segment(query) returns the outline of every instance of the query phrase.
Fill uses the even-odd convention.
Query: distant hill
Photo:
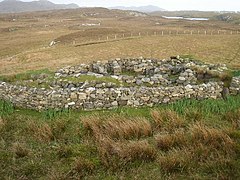
[[[111,7],[108,9],[115,9],[126,10],[130,10],[142,12],[148,13],[150,12],[161,11],[165,11],[165,10],[161,8],[156,6],[149,5],[147,6],[138,6],[140,7],[133,6],[129,7],[121,6]]]
[[[41,0],[29,2],[24,2],[17,0],[5,0],[1,2],[0,3],[0,13],[15,13],[22,12],[41,11],[49,10],[64,9],[71,9],[78,8],[79,6],[75,4],[55,4],[47,0]]]

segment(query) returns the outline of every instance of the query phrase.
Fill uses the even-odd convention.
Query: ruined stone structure
[[[229,69],[224,65],[215,65],[205,64],[197,61],[175,57],[170,58],[172,59],[164,60],[146,59],[142,58],[136,59],[116,59],[105,63],[97,62],[87,65],[83,64],[78,66],[62,68],[57,71],[54,76],[52,81],[48,82],[48,75],[40,75],[29,80],[29,82],[48,83],[48,88],[30,87],[20,85],[16,83],[12,84],[5,82],[0,82],[0,99],[8,100],[17,106],[38,110],[49,109],[59,109],[66,108],[92,110],[93,109],[110,109],[122,106],[140,107],[141,106],[152,106],[163,103],[167,103],[186,98],[196,99],[200,100],[210,98],[214,99],[222,97],[223,88],[229,89],[230,94],[235,95],[240,94],[240,77],[234,77],[231,81],[229,87],[225,87],[224,82],[218,76],[222,74]]]

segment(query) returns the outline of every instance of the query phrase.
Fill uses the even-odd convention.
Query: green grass
[[[42,112],[42,115],[44,119],[50,119],[50,120],[58,118],[62,116],[69,116],[71,112],[70,109],[63,109],[59,110],[49,109],[50,110],[46,110]]]
[[[118,80],[111,77],[98,77],[91,75],[82,75],[77,78],[75,77],[66,77],[61,79],[65,80],[70,81],[74,83],[84,82],[87,81],[91,82],[92,81],[100,82],[113,83],[117,85],[120,85],[120,82]]]
[[[186,99],[172,104],[157,106],[153,108],[146,107],[140,108],[133,108],[125,107],[112,110],[107,110],[87,112],[86,111],[50,110],[40,112],[25,109],[15,108],[8,102],[0,101],[0,162],[0,179],[18,179],[20,178],[31,179],[117,179],[120,177],[124,179],[142,178],[145,179],[157,179],[161,177],[164,179],[184,179],[188,178],[197,179],[216,179],[220,177],[227,179],[236,179],[240,174],[239,164],[240,154],[240,122],[238,122],[240,103],[240,96],[229,97],[226,101],[220,99],[216,100],[207,100],[199,101]],[[187,141],[191,145],[174,144],[173,148],[169,145],[169,150],[157,150],[157,154],[150,148],[156,148],[154,137],[158,130],[154,128],[153,133],[146,137],[144,136],[139,139],[134,138],[129,140],[115,140],[112,145],[119,154],[104,153],[104,149],[111,152],[107,144],[99,145],[91,131],[87,130],[84,125],[82,120],[96,120],[100,119],[104,123],[114,119],[120,122],[124,120],[135,123],[145,119],[154,125],[154,121],[151,113],[153,110],[164,112],[169,109],[171,117],[176,117],[175,112],[183,121],[183,125],[179,128],[173,129],[175,121],[163,123],[162,132],[170,130],[170,134],[179,131],[181,132],[181,128],[191,129],[193,123],[198,123],[205,124],[208,131],[213,133],[208,141],[202,140],[200,136],[193,137],[200,139],[192,142],[190,136],[186,134],[184,138],[189,137]],[[223,133],[227,133],[236,144],[230,151],[225,152],[225,143],[219,150],[217,142],[221,142],[221,138],[211,145],[211,138],[225,137]],[[103,132],[113,132],[118,131],[118,128],[127,128],[123,133],[127,133],[128,127],[124,126],[115,127],[115,131],[109,126],[103,124]],[[195,141],[203,141],[203,144],[193,145]],[[148,153],[153,157],[150,161],[146,159]],[[190,156],[194,152],[198,152],[198,156]],[[141,148],[142,155],[138,150],[140,144]],[[204,152],[209,156],[204,158]],[[135,127],[130,122],[131,128]],[[101,133],[95,129],[94,132]],[[211,156],[208,154],[211,150]],[[201,131],[205,132],[204,128]],[[201,158],[200,160],[194,158]]]
[[[14,75],[10,75],[0,76],[0,81],[8,82],[11,83],[15,83],[19,85],[30,87],[44,88],[49,89],[50,87],[50,82],[53,81],[54,73],[48,69],[40,69],[42,70],[27,71],[27,72]],[[46,75],[45,81],[40,84],[36,81],[34,79],[34,76],[39,77],[37,76],[44,75],[42,74]],[[34,81],[27,81],[29,80],[33,80]]]
[[[134,76],[135,77],[139,75],[140,74],[142,73],[138,73],[134,71],[123,71],[122,70],[121,75]]]
[[[240,70],[237,70],[233,71],[233,76],[235,77],[240,76]]]
[[[54,74],[54,72],[53,72],[48,69],[43,69],[39,70],[27,71],[27,72],[14,75],[10,75],[0,76],[0,80],[2,81],[9,82],[14,82],[27,80],[31,80],[34,75],[46,74],[50,76],[53,76]]]
[[[14,108],[12,103],[6,101],[0,100],[0,117],[6,116],[12,114],[14,112]]]

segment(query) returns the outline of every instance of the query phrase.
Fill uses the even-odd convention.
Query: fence
[[[84,45],[88,45],[95,44],[108,41],[118,41],[122,39],[137,38],[151,36],[170,36],[189,35],[209,35],[213,36],[220,35],[240,35],[240,31],[236,30],[232,31],[228,30],[163,30],[161,31],[141,32],[127,33],[106,35],[102,35],[97,37],[93,37],[96,39],[90,39],[87,41],[79,43],[75,40],[73,40],[73,45],[78,46]]]

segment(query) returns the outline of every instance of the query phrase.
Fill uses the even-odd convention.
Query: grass
[[[49,120],[55,119],[62,116],[69,116],[71,112],[70,111],[69,109],[56,110],[54,109],[49,109],[42,112],[42,114],[43,118],[46,119],[51,119]]]
[[[232,31],[238,30],[239,26],[227,22],[217,21],[196,22],[192,21],[166,20],[156,16],[150,16],[143,18],[130,16],[125,12],[103,9],[92,9],[82,10],[59,11],[55,14],[51,12],[31,13],[27,13],[17,14],[17,21],[13,22],[11,15],[6,14],[0,16],[1,26],[1,30],[7,29],[1,32],[0,37],[1,42],[0,47],[0,56],[1,60],[0,75],[6,74],[10,75],[17,74],[30,70],[45,69],[55,70],[66,65],[74,65],[84,63],[88,63],[97,60],[107,60],[118,57],[126,58],[127,57],[137,57],[141,56],[164,59],[174,55],[190,55],[196,59],[200,59],[204,61],[217,63],[225,63],[233,67],[239,67],[239,36],[237,35],[205,35],[170,35],[161,36],[161,30],[165,32],[171,30],[174,34],[177,30],[180,32],[187,31],[188,33],[192,30],[197,31],[212,31],[225,30]],[[83,43],[91,43],[98,42],[100,38],[105,41],[108,35],[110,41],[102,44],[96,44],[74,47],[73,40],[76,44]],[[90,27],[78,26],[84,23],[93,21],[96,23],[101,21],[101,26],[97,27]],[[125,40],[121,38],[125,33],[125,38],[129,37],[132,32],[135,37],[140,31],[144,37]],[[50,48],[49,43],[54,40],[61,41],[55,46]],[[19,27],[18,31],[8,32],[12,27]],[[111,42],[116,34],[119,41]],[[97,13],[93,20],[89,14]],[[156,25],[155,22],[162,22],[161,26]],[[158,35],[154,36],[155,31]],[[148,31],[149,36],[146,35]]]
[[[233,71],[233,76],[235,77],[240,76],[240,70],[237,70]]]
[[[77,78],[73,77],[71,77],[61,78],[64,80],[70,81],[74,83],[84,82],[87,81],[91,82],[92,81],[100,82],[113,83],[117,85],[120,85],[120,82],[118,80],[111,77],[98,77],[91,75],[82,75]]]
[[[50,110],[43,112],[16,108],[9,102],[0,101],[0,179],[160,179],[237,179],[240,175],[240,143],[239,120],[240,96],[229,97],[225,100],[182,100],[172,104],[158,106],[153,108],[144,107],[137,109],[124,107],[113,110],[96,111],[92,112],[76,111]],[[1,80],[12,82],[30,80],[32,75],[47,74],[51,77],[52,71],[64,66],[91,62],[97,60],[106,60],[118,57],[122,58],[143,56],[162,59],[175,55],[182,54],[189,58],[200,59],[209,63],[226,63],[229,67],[239,68],[239,35],[201,35],[145,36],[140,38],[116,41],[77,47],[71,45],[73,39],[76,43],[97,40],[100,33],[102,39],[108,35],[113,38],[114,34],[146,32],[177,30],[198,30],[239,29],[235,25],[218,21],[200,22],[195,22],[168,20],[150,16],[145,18],[131,17],[118,11],[110,11],[102,9],[89,9],[78,11],[57,11],[49,14],[46,20],[46,11],[32,14],[16,14],[17,22],[10,22],[11,15],[1,15],[1,28],[10,28],[14,26],[22,26],[19,30],[12,32],[0,32],[0,52],[1,64],[0,68]],[[87,14],[101,12],[95,20],[101,20],[102,28],[77,27],[76,24],[92,21],[92,16],[80,17],[83,13]],[[48,43],[55,39],[61,39],[60,43],[48,49]],[[100,80],[93,77],[82,77],[82,81],[87,80]],[[162,21],[162,26],[156,26],[155,21]],[[105,81],[119,83],[112,79],[105,79]],[[238,76],[239,72],[235,71],[233,76]],[[60,17],[64,21],[59,21]],[[33,21],[35,25],[31,27]]]
[[[34,87],[41,88],[50,89],[50,82],[53,81],[54,73],[48,69],[42,69],[38,70],[31,70],[24,73],[21,73],[13,75],[4,75],[0,76],[0,81],[8,82],[11,83],[29,87]],[[35,81],[40,77],[45,80],[41,82]]]
[[[208,178],[215,179],[219,177],[226,179],[236,179],[240,174],[239,163],[240,152],[239,111],[240,107],[239,96],[234,96],[225,101],[219,100],[208,100],[198,101],[186,100],[168,105],[163,105],[153,108],[122,108],[115,110],[87,112],[80,112],[74,111],[61,113],[50,110],[46,112],[39,112],[23,109],[12,109],[8,115],[1,116],[0,123],[0,162],[0,175],[1,179],[8,178],[17,179],[21,177],[31,179],[35,178],[52,179],[76,179],[83,178],[104,179],[121,177],[125,179],[136,177],[156,178],[161,177],[173,179],[184,178],[203,179]],[[215,103],[217,108],[213,107]]]
[[[0,76],[0,80],[6,82],[16,82],[20,81],[20,82],[22,81],[34,79],[34,77],[39,76],[43,74],[47,76],[53,76],[54,74],[54,72],[53,72],[48,69],[43,69],[39,70],[34,70],[28,71],[24,73],[14,74],[16,75],[10,75]]]
[[[60,45],[54,48],[41,50],[34,53],[48,54],[48,57],[44,56],[40,60],[34,61],[30,61],[27,56],[31,56],[32,52],[27,55],[22,55],[27,59],[25,63],[17,59],[14,64],[6,61],[4,61],[4,69],[0,69],[1,74],[7,74],[19,72],[23,72],[25,70],[40,68],[48,68],[52,70],[68,65],[74,65],[91,62],[95,60],[107,60],[118,57],[124,58],[131,57],[138,57],[140,56],[157,58],[161,59],[168,58],[174,54],[194,54],[194,59],[200,59],[203,61],[210,63],[225,63],[229,66],[234,67],[239,67],[238,62],[238,56],[234,56],[238,50],[238,36],[235,35],[231,36],[226,35],[216,36],[197,36],[169,36],[145,37],[138,39],[132,39],[127,41],[111,42],[100,45],[96,44],[89,46],[74,47],[66,45]],[[170,42],[175,41],[174,45]],[[181,46],[183,44],[186,46]]]
[[[13,103],[12,105],[11,103],[6,101],[0,100],[0,117],[8,116],[9,115],[13,113],[14,111]]]

